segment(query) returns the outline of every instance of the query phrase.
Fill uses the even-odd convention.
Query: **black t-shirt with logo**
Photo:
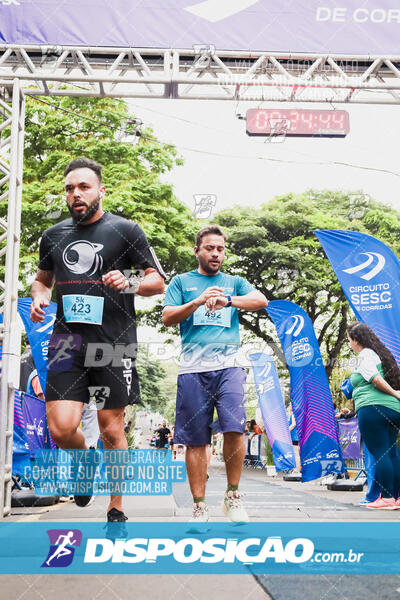
[[[153,268],[160,271],[154,252],[150,249],[145,234],[139,225],[119,216],[105,212],[100,219],[90,225],[76,224],[71,217],[44,231],[40,246],[39,269],[52,271],[55,277],[57,300],[57,314],[53,334],[68,333],[80,335],[84,343],[97,341],[112,344],[136,343],[136,323],[134,301],[134,294],[121,292],[103,284],[101,276],[113,270],[118,270],[123,273],[136,269]],[[101,324],[83,322],[66,322],[63,304],[63,296],[69,296],[72,304],[69,308],[70,314],[90,312],[92,300],[84,296],[96,296],[95,302],[103,304]]]

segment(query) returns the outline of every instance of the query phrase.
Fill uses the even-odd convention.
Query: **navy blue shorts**
[[[246,421],[245,394],[246,373],[244,369],[239,366],[230,368],[207,372],[182,374],[178,376],[178,381],[174,438],[175,444],[183,444],[187,446],[203,446],[211,443],[211,425],[213,420],[214,408],[216,408],[218,415],[219,429],[222,433],[233,432],[244,433]]]

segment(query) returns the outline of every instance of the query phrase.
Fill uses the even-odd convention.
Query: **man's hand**
[[[32,303],[30,307],[30,319],[34,322],[44,322],[45,318],[45,311],[41,308],[49,306],[49,301],[46,297],[36,296]]]
[[[210,314],[216,310],[220,310],[228,304],[228,298],[225,296],[217,295],[219,296],[209,298],[206,302],[205,304],[206,308]]]
[[[215,286],[213,286],[208,288],[196,299],[194,301],[197,306],[198,307],[204,304],[207,306],[207,303],[210,299],[215,298],[222,295],[223,289]]]
[[[208,288],[199,296],[195,299],[181,306],[165,306],[163,310],[162,317],[163,324],[168,327],[169,326],[178,324],[182,322],[192,315],[200,306],[205,304],[212,298],[218,297],[222,295],[222,289],[215,286],[213,286]]]
[[[129,282],[127,278],[118,270],[113,270],[102,276],[103,283],[113,289],[119,290],[123,290],[129,287]]]

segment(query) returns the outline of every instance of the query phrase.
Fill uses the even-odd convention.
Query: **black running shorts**
[[[45,397],[46,401],[69,400],[88,403],[91,398],[95,399],[98,410],[120,408],[130,404],[140,403],[140,388],[134,358],[124,357],[118,359],[110,357],[108,364],[104,364],[107,360],[100,361],[101,366],[85,366],[85,359],[86,353],[84,348],[70,353],[69,361],[64,356],[64,360],[54,360],[56,351],[50,346],[49,350],[48,361],[49,366],[48,370]]]

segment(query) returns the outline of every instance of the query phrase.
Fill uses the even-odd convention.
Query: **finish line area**
[[[400,494],[396,472],[382,475],[382,459],[398,465],[400,418],[397,424],[400,311],[399,205],[395,191],[400,173],[396,162],[397,106],[400,102],[399,10],[350,1],[345,8],[330,0],[323,7],[265,0],[153,0],[129,6],[126,0],[34,0],[0,0],[0,513],[0,585],[11,600],[31,591],[46,600],[51,588],[61,600],[82,597],[150,598],[203,599],[331,600],[344,596],[356,600],[375,588],[383,600],[399,593],[400,553]],[[379,411],[379,432],[390,430],[390,443],[374,444],[371,410]],[[381,398],[364,404],[358,388],[364,384]],[[84,415],[98,426],[92,441],[84,430]],[[30,374],[22,386],[22,367],[30,350]]]

